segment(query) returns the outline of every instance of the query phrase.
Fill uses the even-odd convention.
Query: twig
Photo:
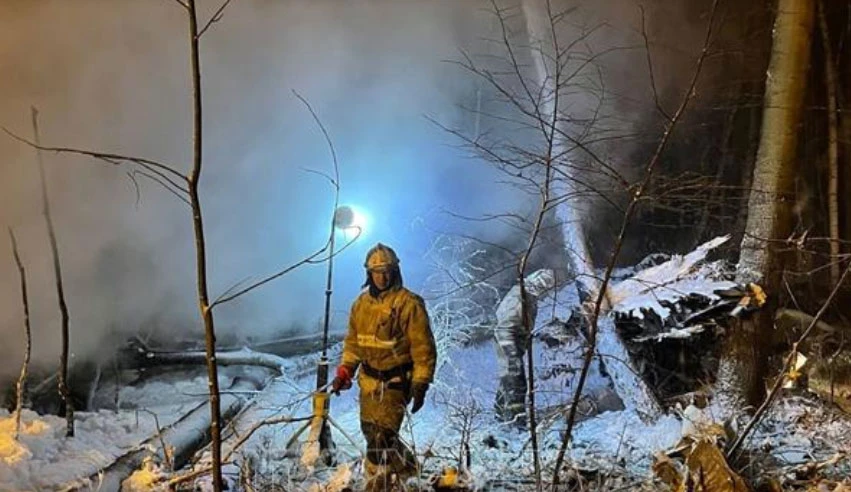
[[[20,276],[21,292],[24,316],[24,323],[26,342],[25,354],[16,388],[15,429],[14,439],[18,439],[20,432],[22,407],[24,396],[24,391],[32,349],[32,341],[27,287],[26,272],[18,251],[17,242],[11,226],[8,230],[10,237],[14,257]]]
[[[265,419],[256,423],[243,434],[234,444],[228,452],[223,458],[225,462],[229,461],[235,451],[241,446],[259,429],[267,425],[273,425],[283,423],[288,423],[311,420],[313,416],[303,417],[280,416],[275,418]],[[170,488],[180,483],[196,478],[205,474],[212,470],[212,466],[207,466],[188,473],[170,478],[166,483]]]
[[[795,362],[798,351],[798,346],[803,343],[817,325],[839,291],[846,278],[851,270],[851,261],[848,265],[837,282],[834,286],[830,294],[797,341],[793,343],[792,348],[785,362],[783,367],[767,397],[756,411],[753,417],[747,425],[739,435],[737,439],[727,453],[728,458],[735,459],[743,443],[755,426],[761,419],[776,397],[786,379],[788,373]]]
[[[324,262],[341,253],[357,240],[362,233],[362,229],[356,226],[357,234],[341,248],[328,257],[316,259],[331,246],[333,237],[330,236],[324,246],[310,255],[295,263],[244,288],[232,294],[227,295],[236,287],[231,287],[211,304],[210,309],[216,306],[231,301],[284,275],[302,265]],[[332,159],[334,174],[333,178],[323,173],[311,170],[306,170],[328,178],[334,189],[334,207],[332,213],[332,225],[331,234],[334,234],[334,216],[339,204],[339,192],[340,188],[339,165],[335,148],[326,128],[308,101],[293,89],[293,94],[304,104],[320,129],[327,143]]]
[[[286,274],[300,266],[306,264],[320,263],[327,260],[327,257],[315,259],[327,250],[330,242],[322,248],[316,251],[309,256],[281,270],[258,281],[230,295],[223,295],[216,299],[210,306],[211,309],[216,306],[229,302]],[[341,248],[334,253],[334,257],[338,255],[352,244],[359,238],[361,229],[357,227],[358,233]],[[227,292],[232,291],[235,287],[230,287]]]
[[[149,171],[144,171],[134,170],[127,173],[132,179],[136,189],[137,207],[141,198],[137,181],[135,179],[135,175],[141,175],[160,185],[169,192],[185,204],[191,206],[190,201],[184,196],[177,192],[180,191],[185,193],[186,190],[182,189],[175,190],[163,177]]]
[[[102,152],[66,147],[62,147],[42,146],[38,141],[33,142],[21,137],[4,127],[0,127],[8,135],[14,139],[39,150],[60,153],[67,153],[91,157],[115,165],[124,162],[134,163],[143,167],[149,167],[161,170],[164,173],[170,174],[172,178],[178,178],[185,181],[186,177],[169,164],[144,158],[119,154]],[[173,186],[180,187],[177,183],[170,182]],[[181,191],[186,191],[184,187]]]
[[[309,173],[316,174],[328,180],[331,185],[336,188],[338,185],[334,178],[327,174],[320,171],[307,168],[301,167],[302,170]]]
[[[140,207],[141,201],[141,192],[139,184],[133,172],[127,172],[128,177],[133,185],[136,199],[135,204],[136,208]]]
[[[643,6],[639,6],[641,17],[641,34],[643,38],[645,46],[646,59],[648,67],[650,83],[656,108],[669,122],[672,119],[661,105],[657,89],[656,84],[651,54],[650,44],[646,29],[645,20],[645,12]]]
[[[168,471],[173,471],[174,467],[174,463],[172,454],[164,439],[162,431],[158,418],[158,414],[148,409],[144,408],[140,408],[140,410],[149,414],[153,416],[157,432],[157,436],[160,442],[160,444],[163,450],[163,457],[166,462]]]
[[[232,0],[225,0],[213,15],[210,19],[198,33],[197,36],[199,38],[210,28],[212,24],[219,22],[222,18],[225,9]]]
[[[340,181],[339,172],[339,166],[336,152],[332,141],[327,130],[310,104],[304,97],[300,95],[297,91],[293,90],[293,94],[304,104],[312,116],[314,120],[319,127],[325,139],[331,154],[334,172],[334,178],[333,182],[336,190],[339,192],[339,185]],[[337,203],[335,199],[335,212]]]

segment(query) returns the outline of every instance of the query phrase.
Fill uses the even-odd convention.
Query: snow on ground
[[[157,432],[153,416],[142,408],[157,413],[160,426],[166,426],[206,398],[206,381],[203,368],[169,370],[142,383],[121,388],[117,395],[122,411],[78,412],[76,438],[64,439],[65,420],[24,411],[24,432],[18,441],[12,439],[12,417],[0,412],[0,491],[49,490],[95,472]],[[426,407],[406,420],[401,437],[416,451],[426,476],[466,461],[468,444],[472,485],[481,490],[527,490],[533,468],[529,431],[495,420],[493,405],[498,379],[494,342],[489,341],[475,345],[449,349],[428,396]],[[226,477],[237,491],[241,465],[251,463],[257,490],[313,491],[342,489],[327,486],[334,479],[342,483],[360,480],[364,442],[360,430],[357,387],[330,398],[332,431],[339,467],[327,469],[300,466],[301,447],[308,434],[302,434],[291,451],[286,445],[311,414],[311,393],[315,386],[315,354],[290,360],[288,373],[271,381],[225,430],[225,455],[252,430],[257,430],[233,455],[235,463],[225,467]],[[671,448],[680,440],[682,423],[674,415],[666,415],[652,423],[644,423],[633,410],[609,410],[579,421],[573,432],[573,440],[567,457],[569,466],[606,473],[615,470],[649,477],[654,452]],[[552,465],[561,443],[565,415],[557,410],[572,400],[574,377],[581,363],[581,340],[550,320],[567,320],[573,299],[569,288],[559,294],[559,302],[546,299],[540,310],[534,351],[541,462]],[[785,398],[779,401],[748,443],[749,449],[770,452],[777,463],[793,466],[811,459],[825,460],[839,452],[851,453],[847,437],[851,432],[848,418],[801,399]],[[611,382],[594,361],[583,394],[598,398],[610,391]],[[105,407],[117,397],[114,386],[101,389],[97,401]],[[299,421],[255,428],[265,419],[287,416]],[[331,352],[332,366],[339,358],[339,344]],[[203,487],[208,478],[195,483]]]
[[[766,414],[764,421],[758,426],[749,442],[750,448],[760,450],[770,454],[779,466],[805,466],[813,462],[819,463],[824,462],[837,455],[844,455],[845,459],[841,460],[835,465],[825,469],[826,474],[839,478],[851,477],[851,462],[848,458],[851,454],[851,418],[845,413],[837,408],[832,408],[808,394],[800,395],[792,394],[780,399]]]
[[[75,437],[65,439],[66,423],[64,419],[54,416],[40,416],[26,409],[22,414],[23,428],[18,440],[14,439],[14,417],[4,411],[0,421],[0,491],[30,491],[53,490],[62,484],[91,475],[144,440],[156,430],[153,416],[141,412],[123,411],[117,413],[110,411],[76,413]],[[160,418],[160,425],[168,424],[177,417],[178,413],[164,413]]]
[[[426,407],[406,420],[400,435],[419,455],[425,474],[434,473],[449,465],[455,466],[466,460],[464,442],[470,446],[470,470],[476,485],[487,490],[497,487],[521,488],[533,471],[529,432],[514,425],[497,422],[493,408],[498,379],[495,345],[489,341],[468,347],[456,347],[447,354],[428,395]],[[574,443],[568,458],[604,470],[611,470],[618,458],[638,474],[648,474],[653,452],[673,446],[680,437],[680,423],[675,417],[664,417],[651,426],[643,423],[634,412],[610,411],[580,423],[574,431]],[[579,340],[569,338],[566,345],[551,346],[538,339],[535,344],[537,404],[541,436],[541,457],[544,462],[552,463],[557,453],[564,425],[564,415],[554,410],[568,403],[573,396],[572,377],[578,372],[582,353]],[[267,477],[274,484],[285,484],[283,490],[313,490],[328,478],[328,473],[313,474],[297,466],[298,458],[286,449],[286,443],[303,422],[264,426],[235,455],[252,462],[258,475]],[[315,385],[315,375],[309,374],[298,378],[279,377],[240,415],[231,444],[260,420],[283,416],[304,417],[310,415],[310,393]],[[365,444],[361,435],[357,401],[358,392],[356,387],[330,399],[333,439],[337,447],[337,458],[357,480],[361,473],[359,463]],[[609,391],[610,381],[600,371],[600,364],[594,361],[583,394],[600,395]],[[570,313],[559,303],[542,305],[539,324],[544,325],[554,316],[563,319]],[[227,469],[233,482],[237,481],[238,467]],[[541,333],[548,331],[544,326],[538,326]],[[306,433],[298,441],[305,442]]]
[[[66,440],[64,420],[54,416],[39,416],[27,410],[23,415],[23,434],[16,440],[12,437],[14,419],[6,413],[0,415],[0,490],[16,491],[56,489],[97,472],[118,457],[134,449],[157,432],[206,399],[206,382],[203,369],[156,370],[157,376],[118,388],[108,383],[100,389],[95,401],[98,407],[111,409],[76,413],[76,436]],[[402,435],[420,456],[431,456],[423,461],[425,470],[436,471],[447,465],[456,465],[463,456],[462,441],[467,441],[471,448],[471,472],[481,480],[498,476],[509,480],[520,471],[525,476],[531,468],[528,432],[495,421],[492,408],[498,380],[494,345],[489,341],[472,347],[455,347],[445,357],[425,408],[406,422]],[[539,370],[536,376],[542,433],[556,437],[551,444],[544,438],[544,459],[552,459],[562,418],[551,411],[571,398],[570,377],[577,371],[581,351],[577,340],[555,349],[538,340],[533,353]],[[260,420],[288,415],[296,418],[310,416],[311,392],[315,385],[314,372],[290,374],[278,378],[243,411],[234,428],[229,428],[231,444]],[[303,422],[262,427],[235,456],[252,456],[257,472],[286,474],[287,480],[296,480],[288,490],[305,489],[312,481],[290,465],[298,462],[284,448],[293,434]],[[352,461],[351,473],[361,474],[357,462],[364,448],[358,415],[357,388],[331,399],[331,416],[336,426],[332,429],[340,461]],[[599,450],[613,455],[630,450],[623,443],[623,432],[608,433],[618,425],[610,424],[605,432],[580,425],[576,430],[577,456],[590,456]],[[576,294],[567,288],[556,303],[551,298],[541,305],[538,332],[552,318],[566,319]],[[597,394],[609,385],[595,363],[586,386],[586,394]],[[309,367],[315,356],[303,357]],[[340,354],[337,346],[331,358]],[[292,369],[306,364],[293,363]]]
[[[528,431],[495,421],[492,407],[496,387],[494,349],[490,342],[453,350],[440,372],[423,410],[407,420],[401,435],[416,450],[427,475],[466,460],[464,442],[470,445],[470,470],[474,486],[487,490],[525,490],[533,467]],[[64,439],[65,420],[52,416],[40,416],[25,410],[23,436],[17,441],[12,439],[13,418],[6,412],[0,414],[0,491],[49,490],[94,472],[156,432],[153,416],[143,411],[104,411],[78,413],[76,438]],[[624,470],[637,475],[648,475],[654,452],[672,448],[681,436],[681,422],[671,414],[647,425],[632,411],[607,411],[577,424],[568,458],[571,467],[603,471]],[[748,444],[750,449],[769,451],[779,465],[803,464],[811,460],[826,460],[838,452],[851,452],[847,438],[851,431],[848,417],[799,396],[780,399]],[[263,426],[234,455],[238,463],[250,458],[258,479],[271,479],[281,490],[302,491],[313,490],[330,480],[333,470],[315,473],[298,466],[297,453],[287,453],[286,443],[303,422]],[[253,400],[237,421],[235,434],[232,426],[225,430],[230,446],[262,419],[281,416],[306,417],[310,415],[310,393],[315,384],[314,374],[278,378]],[[161,427],[169,424],[204,395],[203,370],[196,375],[182,380],[166,373],[161,380],[121,390],[120,399],[128,406],[158,403],[147,408],[158,413]],[[334,440],[338,448],[338,478],[360,479],[360,460],[364,445],[359,426],[356,388],[330,400]],[[564,419],[556,418],[541,422],[540,445],[542,462],[551,465],[559,448]],[[542,411],[571,397],[569,387],[558,390],[567,380],[559,377],[540,380]],[[568,366],[577,362],[555,356],[566,352],[538,343],[535,357],[545,368],[550,360]],[[598,391],[607,384],[605,376],[595,371],[589,381],[588,392]],[[238,467],[229,466],[225,469],[232,484],[238,482]],[[851,471],[840,463],[837,476]]]
[[[31,491],[54,490],[77,479],[89,477],[157,432],[157,419],[160,427],[169,425],[205,397],[206,382],[202,377],[180,380],[172,377],[140,386],[122,388],[119,397],[123,409],[117,411],[75,412],[75,437],[65,439],[66,423],[65,419],[50,415],[41,416],[25,409],[22,415],[22,431],[18,440],[14,439],[14,417],[4,410],[0,411],[0,491]],[[114,390],[107,388],[102,393],[112,398]]]

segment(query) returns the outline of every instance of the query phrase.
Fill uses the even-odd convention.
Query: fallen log
[[[323,342],[321,334],[312,334],[294,337],[290,337],[247,344],[248,348],[254,350],[274,354],[286,358],[309,354],[315,352],[321,351]],[[329,346],[341,342],[345,338],[345,333],[341,332],[339,333],[329,333],[328,338]]]
[[[202,351],[189,351],[177,352],[152,350],[137,342],[132,353],[131,364],[138,368],[174,365],[201,365],[206,363],[206,353]],[[284,374],[284,369],[292,364],[285,359],[276,355],[263,352],[257,352],[247,348],[233,351],[217,351],[216,356],[217,364],[221,366],[244,365],[263,367],[273,370],[280,375]]]
[[[209,441],[210,415],[209,402],[204,402],[196,407],[170,426],[161,430],[157,434],[95,473],[89,476],[58,488],[64,492],[81,492],[95,490],[122,490],[122,482],[149,459],[162,463],[168,462],[175,470],[183,467],[196,452]],[[220,407],[222,422],[227,422],[239,412],[249,398],[248,393],[261,390],[265,384],[257,378],[236,377],[226,391],[221,392]],[[163,442],[168,449],[163,450]]]
[[[279,338],[264,340],[245,339],[245,340],[217,343],[217,350],[224,352],[232,352],[247,348],[254,351],[268,353],[286,358],[304,355],[321,351],[323,342],[322,333],[293,336],[283,336]],[[178,353],[204,351],[204,346],[195,339],[161,341],[150,343],[139,338],[139,336],[129,340],[123,351],[132,350],[141,347],[148,351],[152,351],[160,353]],[[345,336],[345,332],[331,332],[328,336],[329,346],[341,342]]]
[[[240,365],[249,365],[269,368],[280,374],[286,373],[292,377],[304,372],[306,366],[313,368],[318,360],[318,354],[322,347],[322,337],[318,335],[301,336],[268,341],[237,349],[218,349],[216,356],[219,366]],[[125,368],[146,368],[173,365],[198,365],[207,363],[205,350],[160,350],[149,347],[141,340],[136,338],[130,340],[118,356]],[[344,333],[329,334],[329,345],[333,352],[344,337]],[[299,361],[298,356],[316,356],[317,361]],[[262,351],[255,350],[262,347]]]

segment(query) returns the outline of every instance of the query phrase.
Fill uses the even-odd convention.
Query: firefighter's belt
[[[407,362],[387,370],[379,370],[372,367],[365,363],[361,363],[361,369],[367,376],[386,382],[398,376],[405,376],[405,374],[413,369],[413,362]]]

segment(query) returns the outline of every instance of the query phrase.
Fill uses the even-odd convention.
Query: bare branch
[[[323,247],[310,255],[293,264],[246,287],[230,295],[225,294],[234,290],[235,286],[230,287],[227,291],[211,303],[210,310],[214,307],[231,301],[282,276],[299,267],[306,264],[314,264],[321,263],[328,260],[328,257],[316,259],[330,247],[330,239]],[[358,233],[341,248],[334,252],[333,256],[339,255],[359,238],[362,231],[357,227]]]
[[[495,0],[491,0],[492,7],[499,21],[501,32],[503,45],[506,49],[509,56],[514,74],[518,79],[529,101],[533,106],[537,121],[543,121],[540,109],[540,97],[536,98],[532,93],[528,84],[523,76],[523,72],[519,64],[511,42],[508,36],[509,32],[506,23],[506,19],[502,11],[498,6]]]
[[[498,220],[503,221],[509,219],[513,219],[522,222],[526,220],[525,218],[515,213],[509,212],[498,214],[485,214],[481,216],[474,217],[461,214],[444,209],[441,209],[441,211],[455,218],[458,218],[466,221],[477,222],[487,222],[493,220]]]
[[[234,452],[238,449],[258,430],[263,426],[312,420],[313,416],[300,417],[280,416],[265,419],[256,423],[237,440],[223,459],[224,463],[228,463]],[[168,479],[166,485],[171,488],[179,484],[202,476],[212,471],[212,466],[207,466]]]
[[[197,35],[198,39],[210,28],[212,24],[219,22],[222,18],[225,9],[232,0],[225,0],[221,5],[216,11],[210,19],[200,30]],[[181,1],[177,0],[175,1]]]
[[[304,171],[309,173],[316,174],[328,180],[331,185],[336,189],[338,188],[338,182],[331,176],[323,172],[303,167],[299,167]]]
[[[127,173],[131,178],[136,186],[137,196],[137,206],[140,199],[138,184],[135,179],[135,175],[141,175],[153,181],[161,186],[180,200],[191,207],[190,201],[185,196],[178,193],[179,190],[188,193],[188,190],[182,189],[175,190],[170,182],[166,181],[161,173],[154,173],[149,170],[143,171],[137,170],[133,170]]]
[[[567,140],[576,148],[580,149],[590,157],[613,177],[622,183],[628,185],[628,183],[612,165],[607,163],[586,145],[555,125],[551,129],[541,125],[548,120],[541,115],[539,105],[540,101],[535,99],[530,92],[528,97],[532,97],[533,106],[531,110],[521,101],[503,84],[490,73],[477,67],[466,54],[466,63],[454,61],[448,62],[458,65],[473,74],[483,79],[521,113],[527,117],[536,124],[536,128],[549,138],[547,130],[553,131],[561,137]],[[472,143],[468,138],[463,136],[460,132],[449,130],[442,125],[438,124],[443,129]],[[484,149],[482,145],[476,144],[477,150],[493,155],[490,149]]]
[[[126,172],[127,175],[134,187],[136,201],[135,199],[135,206],[138,208],[141,202],[141,192],[139,184],[135,176],[132,172]]]
[[[234,286],[227,289],[223,295],[213,301],[210,307],[212,308],[233,300],[282,276],[286,274],[300,266],[305,264],[314,263],[314,259],[326,251],[331,243],[329,241],[325,246],[299,261],[244,288],[231,295],[224,295],[228,292],[234,290]]]
[[[300,95],[297,91],[293,90],[293,94],[305,105],[316,123],[319,127],[325,139],[330,151],[332,159],[334,171],[334,178],[333,182],[336,190],[339,192],[339,166],[336,152],[332,141],[327,130],[310,104],[305,98]],[[335,201],[335,211],[337,204],[335,199]]]
[[[518,261],[507,263],[492,271],[474,280],[462,285],[460,285],[456,288],[440,294],[436,296],[423,296],[424,299],[430,301],[435,301],[439,299],[448,297],[465,289],[481,283],[502,273],[510,269],[517,269]],[[480,242],[485,242],[473,237],[467,237],[465,238]]]
[[[641,34],[644,40],[646,57],[649,73],[649,77],[654,100],[655,105],[657,109],[669,122],[672,119],[661,105],[657,89],[656,84],[651,54],[649,39],[647,34],[645,22],[646,22],[644,8],[640,4],[639,8],[641,13]]]
[[[187,177],[177,171],[174,167],[168,164],[148,159],[111,153],[99,152],[73,148],[63,147],[50,147],[44,146],[21,137],[4,127],[0,127],[9,136],[25,144],[38,150],[60,153],[67,153],[86,156],[101,160],[113,165],[120,165],[122,162],[135,164],[147,169],[152,172],[162,172],[165,179],[178,190],[185,191],[184,187],[173,180],[176,179],[187,181]]]

